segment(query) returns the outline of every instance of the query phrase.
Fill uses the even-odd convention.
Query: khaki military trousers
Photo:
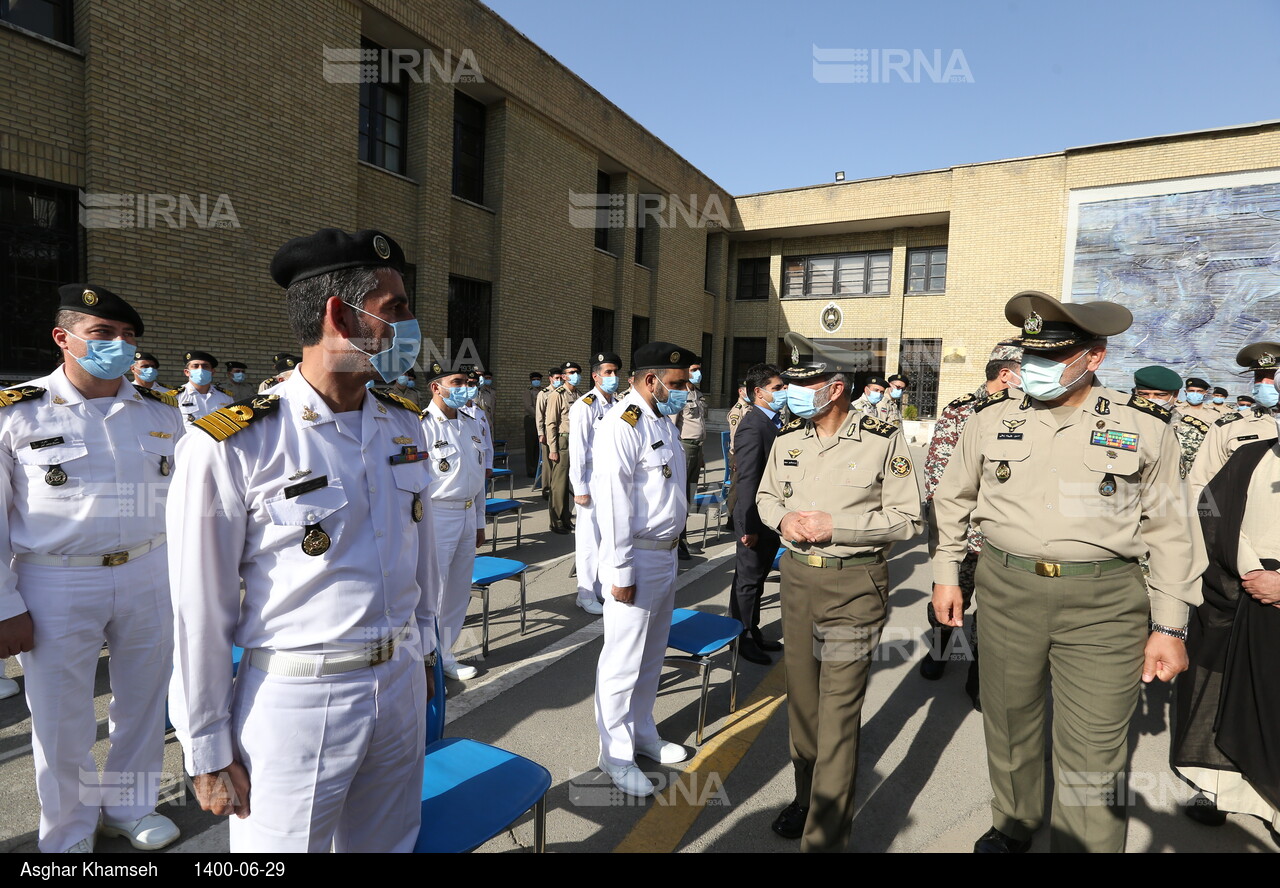
[[[569,434],[558,435],[558,459],[550,464],[550,526],[569,528],[572,515],[573,506],[569,470],[570,465]]]
[[[796,782],[796,804],[810,807],[801,844],[802,851],[843,851],[847,845],[854,813],[854,796],[861,714],[872,656],[885,621],[888,577],[885,561],[834,569],[811,567],[785,554],[781,561],[781,596],[787,682],[790,747]]]
[[[1125,788],[1129,724],[1138,699],[1149,608],[1141,571],[1135,563],[1076,577],[1044,577],[1007,564],[988,544],[981,553],[976,574],[977,595],[982,612],[982,653],[979,664],[994,827],[1016,839],[1027,840],[1043,821],[1046,705],[1050,683],[1053,691],[1053,800],[1050,848],[1054,851],[1123,851],[1126,832]]]

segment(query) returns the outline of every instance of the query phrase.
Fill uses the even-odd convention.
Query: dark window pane
[[[479,204],[484,204],[484,150],[486,137],[487,111],[483,104],[459,92],[454,93],[454,123],[453,194]]]
[[[905,396],[907,404],[913,404],[917,407],[920,419],[936,419],[938,407],[938,388],[942,339],[906,339],[901,342],[899,362],[899,372],[911,381]]]
[[[489,367],[490,348],[491,283],[452,276],[449,279],[449,296],[447,330],[452,355],[445,356],[454,361],[464,349],[468,349],[472,356],[477,356],[482,366]]]
[[[593,307],[592,314],[591,349],[594,361],[594,355],[601,352],[614,351],[614,333],[615,311],[607,309]]]

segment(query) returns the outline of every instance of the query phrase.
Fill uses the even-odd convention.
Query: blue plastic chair
[[[492,477],[487,480],[489,494],[495,493],[496,482],[501,479],[505,479],[508,483],[508,499],[514,499],[514,474],[512,470],[505,468],[493,469]]]
[[[783,547],[780,546],[773,560],[770,572],[780,572],[780,566],[781,560],[787,550]]]
[[[438,659],[433,671],[436,691],[426,710],[427,739],[421,797],[421,825],[414,853],[464,853],[475,849],[506,829],[531,808],[534,813],[534,851],[545,852],[545,795],[551,784],[551,775],[544,767],[526,758],[478,741],[460,738],[443,739],[446,700],[442,657]]]
[[[491,552],[496,552],[498,541],[498,518],[503,515],[515,512],[517,528],[516,535],[516,548],[520,547],[522,528],[522,515],[523,503],[515,499],[509,499],[487,498],[485,506],[486,523],[491,524]]]
[[[492,584],[507,579],[518,579],[520,587],[519,601],[520,619],[520,634],[524,636],[526,627],[526,582],[525,575],[527,565],[517,560],[485,556],[475,558],[473,571],[471,595],[482,600],[482,652],[487,657],[489,650],[489,618],[490,602],[489,589]]]
[[[712,658],[727,649],[731,651],[730,713],[736,711],[738,640],[743,630],[743,623],[730,617],[690,609],[678,608],[673,611],[672,623],[667,646],[681,653],[677,655],[668,654],[664,659],[665,665],[698,672],[702,680],[696,739],[696,745],[701,745],[703,741]]]

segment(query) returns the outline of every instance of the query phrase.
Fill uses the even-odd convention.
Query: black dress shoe
[[[803,834],[809,808],[801,806],[797,803],[793,802],[782,811],[772,824],[773,831],[783,838],[792,839],[799,839]]]
[[[1206,797],[1198,794],[1184,809],[1187,816],[1196,822],[1206,826],[1219,827],[1225,824],[1227,818],[1226,814],[1217,808],[1215,804]]]
[[[563,526],[559,525],[552,525],[550,528],[551,532],[560,535],[566,535],[572,533],[569,529]]]
[[[753,630],[751,636],[757,647],[766,652],[777,652],[782,650],[783,646],[780,642],[765,639],[762,633],[758,630]]]
[[[993,827],[975,842],[974,853],[1025,853],[1029,848],[1031,844],[1030,840],[1019,840],[1005,834]]]
[[[738,652],[740,657],[750,662],[762,665],[771,665],[773,660],[763,651],[759,647],[753,639],[748,635],[740,636],[738,647]]]
[[[685,540],[681,538],[678,544],[678,559],[684,561],[691,560],[691,553]]]
[[[946,660],[937,659],[927,654],[922,660],[920,665],[919,672],[920,676],[925,679],[931,681],[935,681],[941,679],[944,674],[946,666]]]

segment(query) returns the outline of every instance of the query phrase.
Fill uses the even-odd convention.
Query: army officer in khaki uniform
[[[847,376],[824,362],[790,367],[781,376],[788,383],[787,406],[795,418],[776,438],[756,496],[760,518],[764,525],[777,529],[788,552],[781,560],[781,589],[791,753],[796,783],[795,799],[773,823],[774,831],[786,838],[802,838],[802,851],[843,851],[847,845],[852,821],[860,720],[871,657],[885,620],[888,591],[887,549],[892,542],[912,539],[922,527],[919,487],[902,433],[885,423],[851,409]]]
[[[1274,409],[1280,400],[1275,383],[1277,365],[1280,360],[1280,342],[1259,342],[1247,346],[1238,353],[1236,362],[1254,375],[1253,394],[1255,404],[1252,408],[1208,420],[1210,426],[1187,477],[1193,503],[1197,500],[1201,491],[1222,468],[1233,453],[1241,446],[1258,441],[1277,439],[1277,424]]]
[[[1042,821],[1047,691],[1051,680],[1054,698],[1052,851],[1122,851],[1126,836],[1124,772],[1128,762],[1128,730],[1142,681],[1168,681],[1188,666],[1184,641],[1189,605],[1200,603],[1199,577],[1206,563],[1200,530],[1179,475],[1179,450],[1169,411],[1141,397],[1104,388],[1093,378],[1106,353],[1106,336],[1122,333],[1133,321],[1128,310],[1112,303],[1064,304],[1042,293],[1028,290],[1006,304],[1006,318],[1023,329],[1022,398],[999,392],[975,411],[935,492],[934,610],[942,624],[960,627],[963,604],[958,578],[969,521],[987,538],[976,572],[976,591],[983,613],[980,667],[984,723],[993,802],[993,828],[975,843],[976,852],[1024,852]],[[1150,552],[1150,574],[1146,588],[1137,559]]]

